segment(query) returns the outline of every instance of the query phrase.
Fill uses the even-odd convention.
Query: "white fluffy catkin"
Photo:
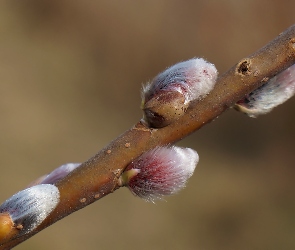
[[[33,186],[17,193],[3,203],[0,207],[0,213],[8,213],[16,226],[20,226],[20,232],[18,236],[25,234],[31,231],[41,224],[44,220],[55,208],[58,205],[60,196],[58,188],[56,186],[48,184],[41,184],[39,185]]]
[[[236,104],[235,107],[238,110],[245,113],[250,117],[256,118],[260,115],[269,113],[272,109],[288,100],[290,98],[295,94],[295,65],[292,66],[283,71],[272,78],[266,83],[248,95],[243,99]]]
[[[173,122],[185,113],[191,101],[199,100],[207,95],[214,87],[218,73],[214,65],[201,58],[194,58],[187,61],[181,62],[176,64],[162,72],[143,88],[142,95],[142,108],[144,112],[144,117],[143,121],[149,126],[155,128],[165,127]]]

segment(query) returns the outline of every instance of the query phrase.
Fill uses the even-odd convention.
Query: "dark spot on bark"
[[[242,60],[240,63],[239,62],[237,66],[236,73],[237,73],[243,76],[248,75],[251,73],[250,70],[250,63],[251,63],[250,59],[246,59]]]

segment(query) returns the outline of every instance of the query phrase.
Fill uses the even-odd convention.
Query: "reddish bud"
[[[235,107],[237,110],[247,114],[249,116],[255,118],[260,115],[268,113],[274,108],[279,105],[285,102],[295,94],[295,65],[293,65],[269,80],[268,82],[263,85],[259,88],[252,92],[243,99],[236,103]]]
[[[143,154],[129,164],[119,180],[121,185],[127,186],[134,195],[144,199],[144,200],[153,202],[157,199],[161,199],[164,195],[171,195],[176,193],[186,186],[185,185],[189,177],[191,177],[198,162],[199,158],[197,152],[189,148],[183,148],[172,146],[174,147],[158,147]]]
[[[201,58],[195,58],[190,60],[178,63],[161,73],[153,79],[151,83],[147,84],[143,89],[142,98],[142,108],[144,112],[144,120],[149,126],[157,128],[163,127],[168,125],[173,121],[179,118],[187,109],[191,101],[198,100],[207,95],[213,88],[215,84],[218,72],[213,64],[207,62]]]

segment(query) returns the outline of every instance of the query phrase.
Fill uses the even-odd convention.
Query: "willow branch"
[[[217,117],[228,108],[232,107],[235,103],[260,86],[273,76],[295,63],[295,25],[293,25],[264,47],[248,57],[243,59],[218,78],[215,87],[210,94],[201,100],[191,103],[186,113],[173,123],[161,129],[152,129],[147,127],[140,121],[79,167],[70,174],[56,184],[60,192],[60,202],[52,213],[35,229],[31,232],[20,237],[13,235],[0,246],[0,249],[10,249],[25,240],[52,224],[66,216],[94,202],[119,188],[118,183],[118,178],[128,163],[143,153],[157,146],[171,144],[182,139],[197,130]]]

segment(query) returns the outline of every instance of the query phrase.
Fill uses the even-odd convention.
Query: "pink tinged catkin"
[[[30,232],[43,222],[46,217],[53,211],[59,202],[60,197],[58,188],[56,186],[48,184],[40,184],[21,191],[17,193],[3,203],[0,207],[0,213],[7,214],[10,216],[16,228],[20,229],[19,230],[18,236],[20,236]]]
[[[295,94],[295,65],[292,66],[283,71],[272,78],[266,83],[251,93],[243,99],[238,102],[235,106],[237,110],[247,114],[250,117],[255,118],[261,115],[269,113],[272,109],[288,100],[290,98]]]
[[[187,181],[192,175],[199,160],[197,152],[189,148],[182,148],[173,146],[171,147],[158,147],[143,154],[129,164],[119,181],[121,185],[127,186],[134,195],[144,199],[144,200],[153,202],[158,199],[162,199],[165,195],[173,195],[185,187]]]
[[[34,186],[40,184],[54,184],[65,177],[71,172],[79,166],[82,164],[80,163],[69,163],[62,165],[54,170],[50,173],[46,175],[40,177],[29,184],[28,187]]]
[[[142,97],[142,108],[144,112],[144,118],[143,120],[149,127],[160,128],[168,125],[176,119],[178,119],[187,109],[191,101],[199,100],[207,95],[214,87],[218,73],[214,65],[201,58],[194,58],[186,61],[178,63],[162,72],[143,88]]]
[[[40,183],[43,184],[54,184],[58,181],[62,179],[79,166],[82,164],[80,163],[68,163],[63,165],[62,165],[54,170],[49,174],[42,179]]]

